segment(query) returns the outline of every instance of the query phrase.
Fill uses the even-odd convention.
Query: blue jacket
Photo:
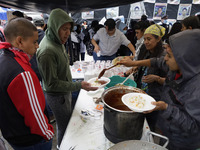
[[[164,86],[161,100],[167,102],[168,106],[167,110],[160,111],[160,116],[158,122],[161,129],[164,135],[168,137],[170,141],[170,145],[173,145],[174,150],[177,148],[182,149],[190,149],[192,150],[200,147],[200,85],[200,41],[199,43],[200,35],[200,30],[198,29],[181,32],[170,37],[170,46],[174,55],[176,61],[182,73],[182,76],[176,80],[175,79],[176,72],[168,71],[168,77]],[[168,68],[163,58],[158,59],[154,58],[156,59],[151,59],[151,65],[163,68],[167,72]]]

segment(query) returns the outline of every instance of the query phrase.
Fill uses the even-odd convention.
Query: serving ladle
[[[105,71],[110,69],[118,65],[119,64],[116,64],[108,68],[105,68],[99,73],[98,78],[99,79],[104,75]]]
[[[126,81],[134,74],[137,72],[137,68],[135,68],[132,73],[129,74],[127,78],[126,76],[126,79],[121,83],[116,84],[115,86],[123,86]]]

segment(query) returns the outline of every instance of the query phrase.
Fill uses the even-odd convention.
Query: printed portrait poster
[[[89,11],[87,12],[82,12],[82,19],[94,19],[94,11]]]
[[[160,20],[162,16],[164,16],[166,13],[167,8],[167,4],[165,3],[155,3],[154,10],[154,12],[153,19],[158,20]]]
[[[118,17],[119,15],[119,7],[114,7],[106,9],[106,17],[107,19],[115,17]]]
[[[155,0],[144,0],[144,2],[153,3],[155,3]]]
[[[187,17],[190,16],[191,8],[191,4],[181,4],[180,3],[178,12],[177,16],[177,20],[182,20]]]
[[[145,7],[144,8],[144,3],[142,2],[139,2],[131,4],[130,11],[131,12],[130,17],[132,19],[140,19],[143,14],[146,14]]]
[[[200,0],[193,0],[193,4],[200,4]]]
[[[167,3],[170,4],[174,4],[179,5],[180,4],[180,0],[168,0]]]

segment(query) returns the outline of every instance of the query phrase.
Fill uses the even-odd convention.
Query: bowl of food
[[[88,82],[90,83],[92,87],[98,87],[98,89],[103,88],[110,82],[110,79],[106,77],[101,77],[99,80],[96,76],[95,78],[92,78],[87,81]]]
[[[129,93],[122,96],[122,102],[128,107],[135,112],[142,112],[151,110],[155,108],[155,105],[154,105],[150,103],[156,100],[152,97],[146,94],[140,93]]]
[[[123,59],[126,57],[124,56],[120,56],[116,57],[116,58],[112,60],[112,64],[115,65]],[[118,67],[120,66],[119,64]]]

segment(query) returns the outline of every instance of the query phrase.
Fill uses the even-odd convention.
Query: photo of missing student
[[[144,0],[144,2],[153,3],[155,3],[155,0]]]
[[[139,2],[131,4],[131,10],[130,8],[131,12],[130,18],[133,19],[140,19],[143,14],[146,14],[145,7],[144,8],[144,3],[143,2]]]
[[[193,4],[200,4],[200,0],[193,0]]]
[[[176,4],[176,5],[180,4],[180,0],[168,0],[167,3],[170,4]]]
[[[111,8],[107,8],[106,11],[106,18],[108,19],[109,18],[118,17],[119,15],[119,7],[113,7]]]
[[[82,12],[82,19],[94,19],[94,11],[89,11],[87,12]]]
[[[178,12],[177,16],[177,20],[182,20],[187,17],[190,16],[191,8],[191,4],[181,4],[180,3]]]
[[[158,20],[160,20],[162,16],[164,16],[166,13],[167,8],[167,4],[165,3],[156,3],[154,7],[154,13],[153,17],[154,15],[153,19]]]

